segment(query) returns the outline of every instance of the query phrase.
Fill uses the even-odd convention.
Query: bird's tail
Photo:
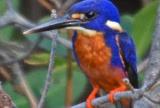
[[[124,98],[126,99],[121,99],[120,101],[116,103],[116,108],[133,108],[132,103],[132,99],[130,99]]]

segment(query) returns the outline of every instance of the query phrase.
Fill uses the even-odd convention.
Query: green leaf
[[[46,102],[46,108],[53,108],[53,106],[56,108],[64,108],[65,95],[66,83],[66,64],[62,64],[64,65],[59,65],[55,68],[53,76],[53,81],[47,95]],[[44,85],[45,80],[47,72],[47,67],[41,67],[37,69],[32,69],[26,76],[27,82],[28,80],[28,85],[30,86],[34,93],[39,99],[40,95],[40,94]],[[85,85],[86,81],[86,79],[84,75],[80,70],[74,62],[73,65],[73,98],[74,100],[78,98],[80,95]],[[15,92],[9,83],[7,83],[3,85],[3,86],[6,92],[12,97],[18,108],[29,108],[29,105],[27,99],[23,96],[18,93]]]
[[[3,13],[6,11],[6,0],[0,0],[0,17],[2,14]],[[12,0],[13,2],[13,6],[16,10],[17,6],[18,8],[20,3],[19,1],[20,0]]]
[[[128,32],[130,35],[132,32],[133,26],[132,28],[133,22],[133,17],[130,15],[124,15],[122,16],[121,17],[121,24],[124,30]]]
[[[158,4],[158,0],[157,0],[153,2],[144,8],[140,11],[134,16],[133,27],[133,33],[134,39],[136,43],[137,49],[137,54],[139,57],[143,57],[149,48],[151,44],[152,37],[153,35],[156,17],[157,10]]]
[[[0,17],[2,14],[2,12],[3,14],[6,9],[5,2],[7,0],[1,0],[0,3]]]
[[[49,53],[34,53],[36,54],[32,54],[29,58],[25,60],[25,64],[26,63],[30,65],[37,65],[35,66],[40,65],[44,65],[48,64],[49,59],[50,55]]]
[[[6,41],[10,40],[13,35],[13,27],[8,27],[10,26],[3,28],[0,29],[0,40],[8,40]]]
[[[60,65],[55,68],[53,76],[53,82],[51,83],[51,87],[48,92],[47,96],[46,105],[47,108],[53,108],[53,106],[57,108],[64,108],[65,95],[66,83],[66,64],[62,65]],[[35,69],[31,71],[27,78],[29,82],[29,84],[39,98],[46,76],[47,70],[46,68],[42,68],[38,69]],[[86,82],[86,78],[85,78],[83,73],[81,73],[78,67],[74,63],[73,68],[73,93],[74,99],[78,98],[83,89]]]

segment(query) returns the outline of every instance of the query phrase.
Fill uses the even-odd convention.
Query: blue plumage
[[[119,49],[116,43],[116,39],[117,33],[116,31],[111,31],[113,32],[107,33],[109,32],[105,33],[105,37],[106,45],[110,47],[112,51],[111,65],[117,67],[123,68],[123,66],[122,62],[120,58],[119,51]]]
[[[34,32],[45,31],[53,29],[57,29],[69,27],[67,28],[71,29],[76,30],[72,39],[73,45],[74,54],[78,63],[87,76],[93,87],[93,91],[87,99],[87,105],[86,103],[87,108],[93,108],[91,102],[93,100],[100,89],[101,88],[108,92],[109,92],[109,98],[110,102],[114,102],[114,93],[128,90],[128,88],[123,81],[124,78],[128,77],[132,85],[136,88],[138,87],[138,81],[136,63],[136,55],[135,46],[133,41],[131,37],[124,31],[120,25],[120,17],[118,9],[108,0],[82,0],[82,1],[73,5],[68,11],[65,16],[61,17],[57,19],[38,26],[27,31],[25,34]],[[127,99],[122,99],[121,103],[124,108],[131,108],[131,100]]]
[[[138,88],[138,78],[137,73],[136,58],[136,52],[135,45],[131,37],[125,32],[121,33],[119,33],[119,41],[121,53],[122,54],[125,65],[125,70],[127,71],[129,79],[130,79],[130,81],[135,88]]]
[[[105,26],[105,24],[107,20],[111,20],[119,23],[120,21],[120,17],[118,9],[109,1],[107,0],[85,0],[83,1],[78,3],[74,5],[70,8],[68,12],[69,14],[76,13],[87,13],[92,11],[96,13],[96,18],[93,19],[82,25],[85,28],[94,30],[104,32],[107,30],[112,30],[109,27]]]
[[[108,0],[84,0],[74,5],[69,9],[68,13],[72,14],[73,13],[87,13],[92,11],[96,13],[96,18],[94,18],[86,23],[81,25],[84,28],[92,30],[99,32],[102,32],[104,35],[105,41],[107,46],[111,47],[112,52],[112,56],[111,63],[113,66],[123,68],[128,74],[130,80],[134,87],[138,87],[137,69],[136,64],[136,55],[135,46],[133,41],[131,37],[125,32],[119,33],[119,31],[116,31],[106,25],[106,21],[110,20],[115,22],[120,23],[120,16],[117,8]],[[72,41],[74,43],[76,39],[77,34],[75,31]],[[119,42],[118,40],[120,46],[117,46],[117,42],[116,39],[117,35],[119,38]],[[120,51],[122,56],[123,61],[121,59],[119,54]],[[125,66],[123,66],[123,62],[125,63]],[[77,58],[77,62],[79,62],[78,60]]]

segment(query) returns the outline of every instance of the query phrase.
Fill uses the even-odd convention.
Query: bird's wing
[[[126,72],[127,71],[129,79],[132,85],[136,88],[138,88],[138,78],[137,73],[136,58],[136,52],[134,43],[131,37],[125,32],[121,33],[119,33],[118,38],[119,45],[120,49],[120,53],[124,62],[125,68]]]

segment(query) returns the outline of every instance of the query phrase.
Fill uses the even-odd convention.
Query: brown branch
[[[12,76],[14,80],[11,82],[14,84],[19,85],[19,88],[20,86],[22,90],[21,90],[26,96],[27,97],[31,104],[31,108],[35,108],[37,104],[36,103],[36,99],[32,93],[25,79],[22,71],[19,65],[20,64],[16,62],[16,63],[13,64],[9,66],[7,66],[10,70],[11,68],[12,74]],[[5,50],[0,49],[0,56],[3,57],[4,60],[8,61],[15,56],[14,55],[14,54],[8,51],[3,51]],[[10,53],[7,53],[8,52]]]
[[[0,67],[0,75],[2,78],[3,76],[5,80],[10,81],[12,80],[10,79],[12,79],[10,74],[9,73],[4,67]]]
[[[50,11],[54,8],[53,7],[48,1],[49,0],[38,0],[39,3],[43,6]]]
[[[37,100],[30,89],[27,82],[26,81],[23,74],[21,69],[18,63],[14,63],[13,65],[12,63],[12,67],[11,65],[12,71],[13,71],[16,78],[15,80],[16,82],[16,79],[20,81],[17,82],[19,83],[13,86],[17,89],[16,90],[20,91],[18,90],[20,90],[21,93],[25,95],[28,99],[30,103],[31,108],[36,108],[37,106]]]
[[[65,104],[65,108],[69,108],[72,104],[73,98],[73,76],[72,61],[72,54],[70,49],[68,49],[67,54],[67,58],[66,56],[67,60],[67,64],[66,77],[66,91]],[[68,39],[70,39],[70,35],[72,35],[72,32],[70,31],[68,31]]]
[[[61,3],[59,2],[59,0],[38,0],[38,1],[42,6],[44,6],[45,8],[48,9],[50,12],[52,9],[59,9],[61,7]],[[54,6],[53,5],[54,4]],[[55,7],[54,7],[55,6]]]

